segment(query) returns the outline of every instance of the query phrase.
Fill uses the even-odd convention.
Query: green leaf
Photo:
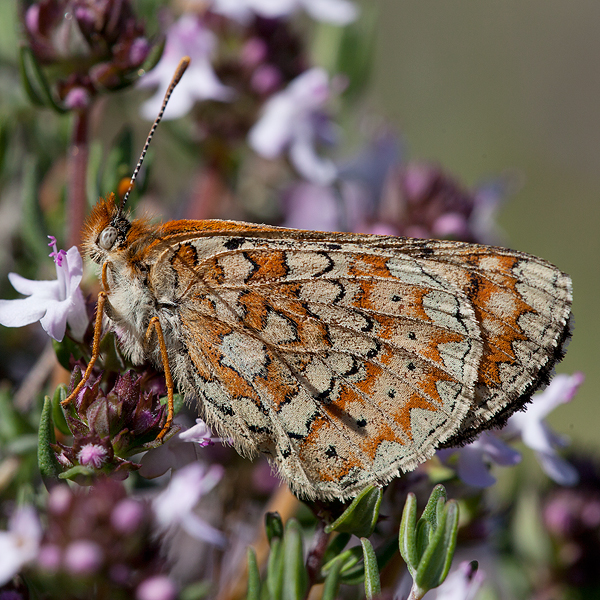
[[[206,597],[210,594],[212,586],[210,581],[201,581],[195,582],[187,586],[183,589],[178,597],[178,600],[200,600]]]
[[[334,531],[350,533],[360,537],[367,537],[371,535],[377,522],[382,498],[382,489],[369,486],[362,491],[351,503],[339,518],[325,528],[325,533],[330,533]]]
[[[303,547],[303,538],[300,525],[296,519],[289,519],[286,525],[283,542],[284,548],[283,591],[282,600],[303,600],[308,583],[308,575],[304,564]]]
[[[439,484],[434,487],[421,517],[421,518],[431,524],[432,529],[437,529],[437,517],[443,510],[444,504],[447,499],[447,494],[443,485]],[[442,499],[441,508],[439,503]]]
[[[407,496],[404,507],[401,520],[399,536],[399,551],[413,578],[418,568],[419,558],[416,542],[416,523],[417,503],[415,494],[411,492]]]
[[[52,344],[58,360],[62,367],[69,371],[71,370],[71,365],[70,360],[72,355],[76,361],[84,356],[81,350],[80,345],[69,337],[65,336],[62,341],[52,340]]]
[[[52,402],[49,396],[45,396],[39,427],[38,438],[38,464],[45,486],[49,487],[59,479],[62,469],[51,446],[55,441],[54,425],[52,419]]]
[[[326,576],[336,561],[340,561],[342,565],[341,572],[344,573],[356,565],[362,556],[362,551],[360,547],[356,546],[343,552],[330,560],[322,566],[321,571],[322,576]]]
[[[185,399],[183,395],[175,393],[173,396],[174,415],[177,415],[185,405]],[[159,399],[159,403],[162,405],[168,404],[168,396],[164,396]],[[162,441],[167,441],[168,438],[164,437]]]
[[[341,533],[333,537],[333,538],[328,545],[323,555],[322,563],[325,564],[334,559],[341,553],[351,539],[351,533]]]
[[[274,537],[271,542],[271,548],[267,565],[267,587],[271,600],[279,600],[282,594],[284,571],[284,551],[282,539],[278,537]]]
[[[78,465],[71,468],[66,471],[59,474],[59,479],[75,480],[75,478],[91,479],[95,474],[95,470],[79,465]]]
[[[364,563],[364,582],[366,598],[369,600],[381,594],[381,586],[376,554],[370,541],[364,537],[360,539],[363,551]]]
[[[40,105],[51,108],[60,114],[66,113],[67,109],[59,104],[55,101],[48,82],[43,71],[34,55],[32,50],[27,46],[22,46],[19,59],[19,66],[22,82],[27,93],[34,104],[40,106]]]
[[[343,564],[341,560],[334,560],[324,582],[322,593],[321,600],[333,600],[337,597],[341,581],[340,574]]]
[[[422,558],[414,580],[421,590],[429,590],[440,585],[445,580],[450,568],[455,549],[458,529],[459,512],[458,505],[454,500],[450,500],[445,505],[437,528],[425,553]]]
[[[395,538],[391,538],[375,550],[379,572],[384,568],[396,553],[397,549]],[[362,583],[365,577],[364,568],[364,561],[348,568],[343,569],[341,579],[342,583],[349,585],[356,585]],[[362,547],[355,547],[362,552]]]
[[[64,384],[60,384],[56,389],[52,399],[52,418],[55,426],[63,435],[71,435],[71,432],[67,424],[61,402],[62,403],[67,397],[67,388]]]
[[[274,538],[283,538],[284,533],[284,529],[282,520],[278,512],[267,512],[265,515],[265,528],[267,537],[270,545]]]
[[[260,591],[261,587],[260,576],[257,563],[256,553],[252,547],[248,547],[247,551],[248,571],[248,583],[247,600],[260,600]]]

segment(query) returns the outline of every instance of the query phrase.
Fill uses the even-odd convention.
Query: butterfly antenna
[[[143,148],[139,159],[131,177],[127,190],[120,204],[119,212],[122,211],[133,187],[138,174],[140,170],[151,141],[156,129],[162,118],[168,102],[175,88],[179,82],[190,63],[190,57],[184,56],[180,61],[166,92],[159,112],[150,130]]]

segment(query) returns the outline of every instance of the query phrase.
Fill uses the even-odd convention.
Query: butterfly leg
[[[153,317],[150,321],[146,334],[146,341],[149,342],[153,329],[156,330],[165,376],[165,380],[167,388],[168,404],[168,410],[166,422],[157,438],[159,440],[163,438],[170,428],[173,420],[174,406],[174,386],[168,358],[167,350],[161,325],[158,317]]]
[[[104,309],[107,299],[107,292],[101,291],[98,296],[92,349],[92,353],[85,372],[82,378],[71,394],[64,400],[60,403],[63,407],[67,406],[75,399],[90,377],[93,368],[100,354],[100,345],[102,330],[102,325]]]

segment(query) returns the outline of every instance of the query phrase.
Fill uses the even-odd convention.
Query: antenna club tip
[[[181,77],[189,65],[192,59],[188,56],[183,56],[180,61],[177,69],[177,73],[178,77]]]

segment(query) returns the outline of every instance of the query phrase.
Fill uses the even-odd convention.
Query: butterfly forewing
[[[126,352],[137,362],[148,358],[161,365],[160,349],[144,339],[149,320],[157,316],[164,336],[170,368],[182,393],[198,402],[200,412],[212,428],[245,455],[267,454],[296,493],[307,498],[349,498],[369,484],[382,484],[430,457],[436,448],[472,439],[479,430],[505,421],[542,384],[561,353],[568,331],[571,297],[569,277],[542,259],[504,249],[441,241],[301,231],[226,221],[175,221],[156,228],[143,221],[126,222],[110,198],[96,206],[84,233],[86,250],[98,262],[105,263],[108,286],[107,315]],[[107,251],[96,242],[109,223],[120,231],[116,245]]]

